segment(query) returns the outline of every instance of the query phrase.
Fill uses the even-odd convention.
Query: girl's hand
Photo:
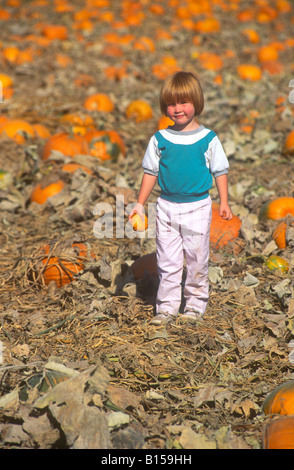
[[[222,218],[226,220],[231,220],[233,216],[232,212],[228,204],[220,204],[220,208],[219,213]]]
[[[142,219],[143,221],[144,217],[144,207],[141,203],[137,203],[130,213],[128,217],[129,221],[133,216],[134,214],[138,213]]]

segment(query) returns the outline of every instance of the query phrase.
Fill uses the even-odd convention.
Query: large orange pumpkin
[[[294,197],[281,197],[269,202],[264,204],[261,208],[259,214],[259,220],[270,219],[274,220],[283,218],[289,215],[294,215]]]
[[[226,245],[231,241],[238,237],[240,232],[241,226],[241,221],[239,217],[234,215],[231,220],[226,220],[222,218],[219,214],[219,205],[213,201],[212,206],[212,217],[210,233],[210,241],[214,246],[216,248],[222,247]]]
[[[41,276],[47,286],[52,281],[56,282],[57,287],[61,287],[69,283],[74,279],[74,275],[84,269],[84,264],[87,260],[89,256],[87,245],[83,243],[73,243],[72,245],[62,244],[58,245],[55,247],[51,248],[49,243],[40,249],[43,267],[41,270]],[[91,252],[90,256],[94,256]]]
[[[266,398],[262,406],[263,412],[267,415],[273,414],[286,415],[290,415],[294,414],[294,380],[290,380],[282,384],[274,389]]]
[[[89,149],[88,144],[86,140],[83,136],[79,135],[71,135],[64,133],[59,133],[51,136],[46,142],[43,149],[42,156],[42,160],[47,160],[53,150],[58,151],[67,156],[73,157],[78,154],[89,154]]]
[[[288,416],[275,419],[266,424],[263,434],[263,440],[262,445],[263,449],[294,449],[294,416]]]

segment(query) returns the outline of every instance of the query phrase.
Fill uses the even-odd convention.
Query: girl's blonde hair
[[[159,97],[160,107],[162,113],[166,116],[167,106],[172,103],[177,103],[183,101],[187,101],[192,102],[195,108],[195,116],[200,115],[204,107],[204,101],[203,92],[198,77],[194,73],[190,72],[179,71],[168,77],[165,81],[161,89]]]

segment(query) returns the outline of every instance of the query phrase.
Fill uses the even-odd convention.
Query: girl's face
[[[195,115],[195,108],[192,102],[183,100],[179,102],[173,103],[169,103],[167,106],[166,115],[175,123],[173,127],[176,130],[182,131],[193,130],[200,126],[197,123],[194,119]]]

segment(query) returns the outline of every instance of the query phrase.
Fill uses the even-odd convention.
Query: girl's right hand
[[[140,203],[136,203],[136,204],[128,216],[129,220],[133,217],[134,214],[138,213],[143,220],[144,218],[144,206]]]

